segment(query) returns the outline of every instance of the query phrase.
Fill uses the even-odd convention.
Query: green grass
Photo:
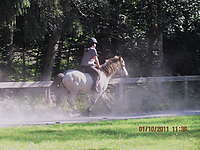
[[[72,124],[40,125],[42,126],[28,126],[5,128],[0,128],[0,149],[4,149],[8,150],[12,149],[16,150],[31,149],[37,150],[38,149],[45,149],[49,150],[54,149],[95,149],[99,149],[103,150],[112,149],[116,150],[121,149],[163,149],[167,150],[172,149],[185,149],[200,149],[200,116],[182,116],[180,117],[174,117],[154,118],[130,120],[105,121],[88,123]],[[168,131],[162,132],[149,132],[149,130],[146,132],[140,132],[139,129],[140,125],[142,127],[150,126],[157,127],[159,126],[168,127]],[[182,132],[182,131],[173,132],[173,126],[187,126],[187,131]]]

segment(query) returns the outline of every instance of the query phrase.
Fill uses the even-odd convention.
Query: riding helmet
[[[93,44],[93,43],[97,44],[98,43],[96,39],[93,37],[89,39],[89,44]]]

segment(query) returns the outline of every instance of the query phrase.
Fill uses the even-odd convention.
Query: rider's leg
[[[93,80],[93,82],[91,90],[98,92],[99,92],[98,89],[97,89],[100,78],[100,74],[99,71],[94,67],[96,66],[84,66],[84,68],[86,71],[87,72],[90,74]]]
[[[98,70],[94,67],[93,66],[91,67],[93,71],[94,76],[93,74],[93,81],[92,90],[96,90],[94,91],[99,92],[98,89],[98,85],[100,78],[100,74]]]

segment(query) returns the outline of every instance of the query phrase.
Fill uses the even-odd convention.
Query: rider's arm
[[[95,62],[97,64],[97,68],[101,68],[100,67],[99,61],[97,56],[94,56]]]

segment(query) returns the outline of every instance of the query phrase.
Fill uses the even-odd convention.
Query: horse
[[[91,89],[93,81],[92,77],[87,73],[77,70],[68,70],[63,73],[59,73],[54,80],[50,88],[52,93],[52,98],[56,103],[56,107],[60,107],[60,104],[63,98],[68,94],[68,98],[67,100],[72,109],[73,114],[79,113],[77,108],[73,103],[74,98],[78,95],[78,93],[88,94],[92,94],[91,101],[89,106],[86,111],[86,115],[89,116],[91,112],[94,105],[97,101],[100,96],[105,100],[107,107],[108,112],[112,112],[111,106],[108,102],[108,98],[105,92],[107,88],[109,80],[117,73],[122,76],[128,77],[129,75],[125,67],[125,63],[124,59],[120,56],[115,56],[115,57],[108,60],[103,64],[101,66],[99,70],[100,72],[100,78],[98,86],[98,91],[99,89],[100,93],[94,92],[91,91]]]

